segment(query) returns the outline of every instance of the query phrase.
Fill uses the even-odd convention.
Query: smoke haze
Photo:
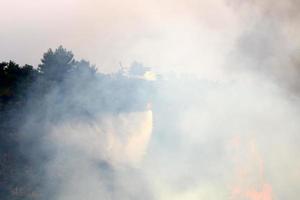
[[[299,74],[300,20],[299,15],[300,3],[295,0],[262,1],[216,0],[206,1],[186,0],[140,1],[134,0],[105,2],[101,0],[75,1],[4,1],[0,3],[6,8],[1,15],[0,23],[5,29],[0,30],[0,60],[13,59],[22,63],[38,63],[40,53],[49,47],[57,46],[62,43],[79,55],[97,64],[99,75],[90,82],[86,76],[67,79],[56,87],[52,88],[43,98],[39,107],[27,106],[28,116],[22,130],[31,134],[23,136],[31,147],[26,153],[34,162],[41,165],[42,186],[41,199],[70,200],[122,199],[193,200],[277,200],[282,199],[297,200],[300,195],[300,150]],[[151,70],[131,74],[127,67],[136,60],[141,61],[146,66],[150,66]],[[35,98],[34,94],[29,94],[28,102]],[[12,8],[16,12],[11,16]]]

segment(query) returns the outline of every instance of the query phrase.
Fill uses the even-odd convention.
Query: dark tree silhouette
[[[32,66],[28,65],[21,67],[17,64],[12,61],[8,61],[10,62],[4,62],[0,63],[0,109],[7,103],[11,103],[17,101],[22,101],[22,98],[25,98],[28,89],[33,82],[34,82],[38,75],[38,71],[34,70]]]
[[[71,70],[75,63],[74,56],[72,52],[67,50],[61,46],[59,46],[54,52],[50,49],[44,54],[42,59],[41,60],[42,63],[38,66],[38,70],[49,80],[56,81],[62,81],[67,73]]]

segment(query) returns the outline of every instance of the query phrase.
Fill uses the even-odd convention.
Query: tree
[[[0,107],[7,101],[13,100],[14,101],[19,101],[25,98],[27,90],[34,81],[37,76],[37,70],[33,69],[33,67],[29,65],[26,65],[22,67],[12,61],[8,61],[10,62],[4,62],[0,63]]]
[[[142,64],[138,62],[133,62],[130,67],[129,70],[129,75],[136,76],[143,76],[145,73],[146,72],[150,70],[150,68],[148,67],[146,67]]]
[[[53,81],[57,81],[59,82],[63,80],[65,76],[72,68],[76,62],[74,59],[74,56],[72,52],[67,50],[61,46],[60,46],[53,52],[51,48],[45,53],[44,54],[42,59],[41,60],[42,64],[38,65],[38,70],[44,75],[46,79]]]
[[[42,62],[37,69],[29,65],[21,66],[12,61],[6,62],[0,62],[0,200],[25,200],[52,199],[49,195],[51,190],[55,191],[57,184],[47,185],[47,193],[44,192],[44,180],[49,177],[42,176],[47,168],[49,151],[48,147],[43,148],[46,141],[44,136],[49,132],[49,126],[80,119],[88,123],[96,117],[105,113],[134,112],[140,110],[144,110],[150,98],[150,82],[140,78],[149,69],[136,62],[131,67],[128,74],[119,73],[107,74],[97,73],[95,66],[84,60],[78,61],[74,59],[73,53],[60,46],[54,50],[50,49],[43,55]]]
[[[72,71],[75,71],[79,75],[83,76],[92,75],[96,74],[97,70],[95,66],[90,64],[91,63],[85,60],[80,60],[82,61],[76,61],[74,65],[74,70]]]

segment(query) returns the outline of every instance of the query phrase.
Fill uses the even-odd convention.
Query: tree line
[[[12,61],[4,62],[0,62],[0,199],[5,200],[19,200],[47,199],[41,196],[42,180],[43,169],[35,160],[47,159],[47,155],[42,152],[35,153],[38,155],[32,154],[39,145],[39,137],[47,132],[47,124],[52,123],[62,123],[67,120],[75,118],[79,118],[83,120],[92,120],[95,116],[107,113],[131,112],[146,109],[147,104],[151,99],[151,95],[153,91],[152,83],[137,76],[130,76],[122,70],[111,74],[106,74],[98,72],[95,66],[84,60],[76,60],[72,52],[61,46],[54,50],[50,49],[44,54],[39,65],[35,67],[31,65],[27,65],[21,66]],[[128,71],[134,75],[141,75],[149,69],[139,64],[135,63]]]

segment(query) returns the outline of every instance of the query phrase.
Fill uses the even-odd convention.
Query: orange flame
[[[272,188],[270,184],[265,181],[264,175],[264,171],[263,160],[257,148],[256,141],[253,139],[249,141],[242,142],[240,136],[236,136],[231,139],[229,145],[232,150],[234,154],[233,159],[236,164],[236,169],[235,171],[236,177],[234,185],[231,190],[231,200],[237,200],[241,199],[246,200],[272,200]]]

